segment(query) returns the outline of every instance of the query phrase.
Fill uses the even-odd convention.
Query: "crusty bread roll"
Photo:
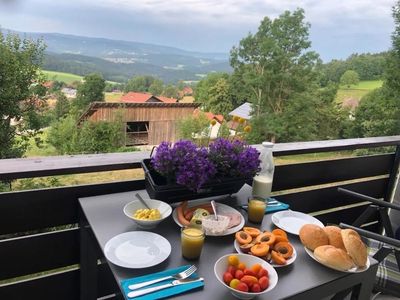
[[[365,245],[362,241],[358,233],[355,231],[351,229],[345,229],[341,231],[343,242],[347,252],[354,262],[358,267],[365,267],[367,263],[367,249]]]
[[[338,248],[340,248],[344,250],[346,250],[346,248],[345,248],[341,234],[341,230],[339,227],[335,226],[327,226],[323,228],[324,231],[327,235],[329,240],[329,244]]]
[[[354,263],[348,254],[344,250],[331,245],[318,246],[314,251],[314,255],[318,261],[327,266],[339,270],[346,271],[354,267]]]
[[[300,238],[300,239],[303,245],[311,250],[313,250],[318,247],[324,245],[328,245],[329,241],[328,237],[322,228],[314,224],[306,224],[301,227],[299,234]]]

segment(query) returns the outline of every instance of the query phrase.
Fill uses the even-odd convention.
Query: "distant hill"
[[[118,81],[124,81],[135,75],[151,75],[156,76],[166,82],[175,82],[179,80],[200,80],[202,75],[211,72],[231,72],[228,60],[229,55],[225,53],[206,53],[187,51],[177,48],[136,42],[78,36],[55,33],[24,33],[3,29],[3,33],[12,32],[33,39],[43,39],[47,46],[44,69],[71,73],[79,75],[85,75],[91,72],[101,72],[107,80]]]

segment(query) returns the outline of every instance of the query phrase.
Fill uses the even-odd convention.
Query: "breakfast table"
[[[306,252],[297,235],[289,235],[290,242],[295,247],[297,254],[296,260],[290,265],[276,269],[278,276],[278,282],[275,288],[258,298],[265,299],[322,299],[332,296],[341,291],[352,288],[354,299],[368,299],[373,286],[378,265],[377,261],[370,257],[370,266],[366,271],[358,273],[349,273],[332,270],[313,260]],[[112,194],[82,198],[79,199],[81,216],[80,217],[81,239],[81,286],[87,287],[81,291],[81,299],[96,299],[98,262],[97,255],[100,249],[100,256],[104,257],[103,248],[110,239],[121,233],[142,230],[135,223],[123,214],[123,207],[134,199],[135,193],[139,192],[144,198],[148,197],[146,190]],[[192,261],[186,260],[181,254],[180,228],[170,216],[155,228],[146,231],[154,232],[166,238],[172,246],[171,253],[168,258],[159,264],[151,267],[139,269],[130,269],[117,266],[105,259],[106,264],[114,278],[115,295],[119,299],[125,299],[119,283],[123,280],[195,263],[198,269],[197,273],[204,278],[204,287],[172,297],[172,299],[236,299],[216,278],[214,271],[214,265],[218,258],[229,253],[235,253],[234,244],[234,235],[220,236],[206,236],[205,242],[200,259]],[[257,225],[247,222],[247,212],[238,207],[246,203],[251,190],[246,184],[236,195],[229,197],[222,197],[217,201],[236,208],[244,217],[248,226],[256,226],[264,230],[272,230],[274,226],[271,221],[271,214],[266,214],[262,224]]]

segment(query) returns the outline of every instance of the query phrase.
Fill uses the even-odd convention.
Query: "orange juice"
[[[188,259],[195,259],[199,258],[201,253],[204,242],[205,236],[203,229],[187,227],[186,228],[182,228],[181,237],[182,253],[183,257],[187,258]]]
[[[264,217],[266,207],[266,203],[265,201],[254,198],[250,198],[248,202],[248,217],[249,221],[256,223],[261,223]]]

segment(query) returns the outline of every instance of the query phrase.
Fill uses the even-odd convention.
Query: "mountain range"
[[[112,81],[123,82],[134,76],[141,75],[151,75],[159,78],[168,83],[173,83],[182,80],[190,81],[197,80],[211,72],[230,72],[231,68],[228,61],[229,53],[207,53],[188,51],[177,48],[137,42],[79,36],[56,33],[41,33],[19,32],[6,29],[2,29],[4,34],[12,33],[35,40],[42,39],[46,45],[46,50],[43,68],[47,70],[65,72],[81,75],[85,75],[92,72],[102,73],[105,79]]]

